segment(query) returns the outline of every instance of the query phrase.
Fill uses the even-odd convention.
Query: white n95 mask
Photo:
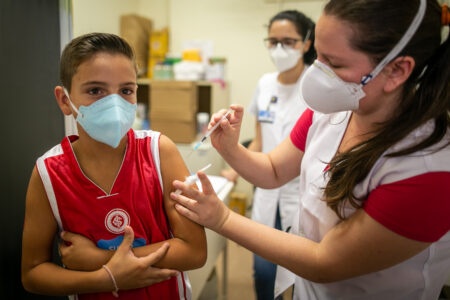
[[[359,100],[365,96],[365,94],[362,88],[363,84],[350,83],[344,81],[338,76],[325,64],[317,60],[315,60],[313,64],[309,67],[303,76],[300,85],[300,90],[304,100],[309,107],[316,111],[327,114],[341,111],[354,110],[359,107]]]
[[[117,94],[111,94],[94,102],[88,106],[80,106],[78,110],[69,98],[69,94],[65,89],[65,92],[68,98],[72,107],[77,113],[76,121],[80,124],[89,136],[95,140],[104,143],[116,149],[124,136],[131,128],[135,118],[137,105],[130,103]]]
[[[302,49],[284,49],[279,42],[276,47],[269,49],[269,53],[273,62],[277,69],[280,73],[290,69],[294,67],[302,56]]]
[[[358,109],[360,101],[365,95],[362,87],[378,75],[385,66],[397,56],[411,39],[421,23],[425,14],[427,0],[420,0],[420,5],[416,14],[409,27],[398,42],[386,56],[373,70],[370,74],[363,76],[360,83],[354,83],[346,82],[339,78],[332,69],[325,64],[317,60],[308,69],[303,76],[300,85],[300,90],[304,100],[309,107],[317,111],[325,114]]]

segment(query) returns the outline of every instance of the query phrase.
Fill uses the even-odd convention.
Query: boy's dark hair
[[[70,92],[72,78],[77,71],[78,66],[99,52],[106,52],[112,54],[121,54],[129,58],[134,64],[137,73],[137,67],[135,61],[135,55],[130,45],[122,38],[114,34],[104,33],[89,33],[73,39],[64,49],[61,56],[60,67],[60,80],[62,85]]]

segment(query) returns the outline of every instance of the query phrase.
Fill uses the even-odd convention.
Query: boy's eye
[[[91,95],[96,95],[100,94],[101,90],[98,88],[93,88],[91,89],[87,92]]]
[[[129,89],[125,88],[121,90],[121,93],[125,95],[131,95],[135,92],[131,89]]]

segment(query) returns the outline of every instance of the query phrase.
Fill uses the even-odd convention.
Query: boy
[[[75,115],[77,122],[78,136],[65,137],[61,143],[39,158],[33,171],[27,193],[25,220],[23,234],[22,279],[25,288],[34,293],[54,295],[78,294],[78,299],[108,299],[119,294],[124,299],[184,299],[190,296],[189,284],[183,273],[153,268],[167,268],[183,271],[201,267],[206,261],[206,240],[203,228],[178,214],[169,196],[171,183],[175,179],[185,178],[189,173],[174,143],[165,136],[153,131],[135,131],[131,129],[136,110],[137,70],[132,49],[122,38],[111,34],[93,33],[78,37],[68,44],[62,53],[60,74],[62,86],[57,86],[54,92],[58,105],[65,115]],[[65,269],[51,263],[52,242],[58,230],[62,231],[61,237],[64,242],[60,248]],[[134,230],[133,251],[118,248],[125,236],[125,244],[131,239]],[[150,262],[148,256],[159,249]]]

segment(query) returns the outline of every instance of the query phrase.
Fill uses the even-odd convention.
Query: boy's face
[[[133,63],[130,59],[123,55],[119,54],[111,54],[104,52],[100,52],[95,55],[78,66],[77,71],[72,79],[71,92],[71,97],[72,101],[77,108],[81,105],[88,106],[98,100],[111,94],[117,94],[131,103],[137,103],[137,77]]]

